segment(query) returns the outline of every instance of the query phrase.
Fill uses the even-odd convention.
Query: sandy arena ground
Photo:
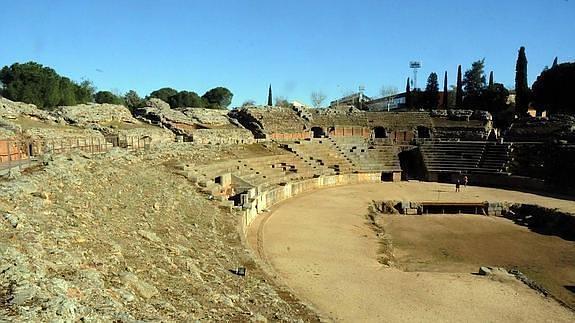
[[[249,242],[262,258],[270,265],[278,280],[290,287],[303,299],[311,303],[324,315],[337,321],[352,322],[402,322],[406,321],[479,322],[574,322],[575,314],[554,301],[545,298],[514,279],[500,281],[471,274],[480,265],[495,265],[484,261],[499,262],[488,253],[470,254],[468,249],[482,245],[476,236],[462,247],[447,238],[452,231],[454,237],[463,237],[452,228],[464,229],[463,218],[453,219],[452,215],[435,220],[418,217],[390,220],[387,224],[393,238],[397,238],[397,256],[401,269],[384,267],[377,260],[379,241],[366,219],[367,207],[372,200],[395,199],[399,200],[490,201],[512,201],[533,203],[575,213],[575,202],[511,191],[474,187],[465,188],[463,192],[455,193],[453,185],[433,183],[403,182],[344,186],[321,190],[301,195],[277,205],[270,213],[262,214],[250,229]],[[469,226],[490,230],[485,239],[496,237],[499,226],[506,227],[518,238],[529,236],[534,249],[515,243],[505,253],[510,255],[531,250],[535,265],[540,265],[537,255],[546,248],[540,241],[547,241],[549,246],[560,246],[566,255],[559,260],[542,262],[541,269],[548,270],[554,266],[568,279],[575,279],[571,273],[575,267],[572,260],[575,243],[554,237],[538,235],[502,219],[474,216],[469,218]],[[405,232],[417,224],[419,228],[415,238]],[[439,261],[446,254],[455,253],[451,261]],[[429,237],[439,238],[436,243],[424,244]],[[553,260],[557,253],[551,253],[546,257]],[[438,228],[437,235],[433,235],[433,225]],[[431,253],[431,258],[426,258],[426,252]],[[448,251],[434,252],[443,248]]]

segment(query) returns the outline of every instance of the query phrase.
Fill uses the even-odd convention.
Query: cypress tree
[[[516,110],[520,112],[526,112],[528,107],[529,99],[529,88],[527,82],[527,59],[525,53],[525,47],[521,46],[519,50],[516,66],[515,88],[516,92]]]
[[[456,108],[461,108],[462,106],[463,98],[462,79],[461,65],[459,65],[458,68],[457,78],[456,89]]]
[[[269,106],[273,106],[272,96],[272,92],[271,83],[269,86],[268,96],[267,105]]]
[[[410,83],[410,79],[408,76],[407,81],[406,88],[406,92],[405,103],[407,108],[411,108],[412,101],[411,94]]]
[[[552,67],[553,68],[554,68],[558,66],[558,59],[556,56],[553,62]]]
[[[491,71],[489,76],[489,80],[488,87],[490,89],[492,89],[494,85],[494,78],[493,71]]]
[[[448,94],[447,75],[447,71],[445,71],[444,76],[443,92],[442,103],[442,107],[445,109],[447,109],[448,103]]]

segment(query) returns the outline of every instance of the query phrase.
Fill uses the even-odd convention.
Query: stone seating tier
[[[478,172],[483,172],[500,173],[506,171],[506,166],[509,161],[509,154],[510,146],[507,144],[501,144],[492,142],[474,141],[473,142],[459,141],[448,142],[444,141],[428,141],[420,144],[420,151],[422,155],[424,163],[428,171],[432,172],[451,171]]]

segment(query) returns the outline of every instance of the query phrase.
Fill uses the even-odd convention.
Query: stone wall
[[[254,138],[252,133],[249,130],[241,128],[229,129],[198,129],[193,131],[191,135],[193,142],[203,144],[250,144],[254,142]]]
[[[276,187],[266,191],[258,192],[256,188],[249,190],[245,199],[247,201],[243,206],[241,215],[242,217],[241,223],[242,229],[245,235],[249,226],[262,211],[282,201],[295,196],[301,193],[311,191],[316,189],[343,185],[365,183],[376,183],[381,182],[381,172],[376,173],[361,173],[325,176],[289,183],[283,186]]]

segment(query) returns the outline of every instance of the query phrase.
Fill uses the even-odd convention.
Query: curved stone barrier
[[[285,185],[261,191],[257,188],[250,189],[243,197],[244,201],[242,209],[241,220],[241,227],[242,231],[245,235],[249,226],[262,211],[280,202],[295,196],[301,193],[307,192],[322,188],[353,184],[381,182],[381,172],[375,172],[373,173],[354,173],[335,175],[323,176],[285,184]]]

